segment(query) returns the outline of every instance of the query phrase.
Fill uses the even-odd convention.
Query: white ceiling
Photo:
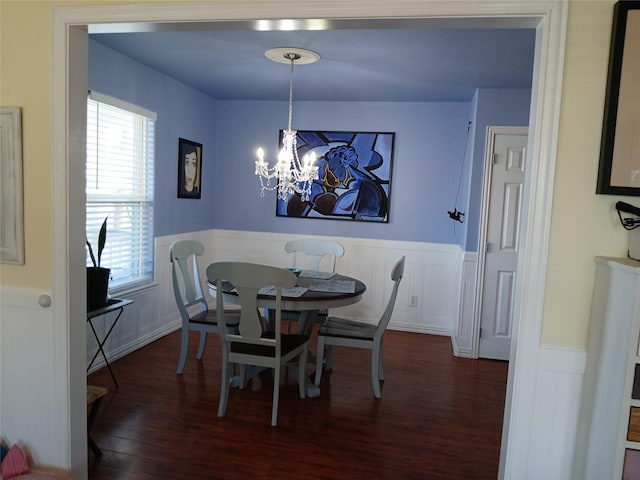
[[[348,21],[338,24],[283,25],[281,20],[279,25],[250,24],[245,23],[156,25],[95,25],[90,28],[91,38],[176,79],[214,98],[224,100],[286,100],[288,96],[289,65],[272,62],[264,56],[265,50],[276,47],[299,47],[315,51],[322,57],[317,63],[295,67],[294,99],[325,101],[469,101],[476,88],[530,88],[533,68],[535,33],[534,28],[480,28],[477,24],[457,25],[453,28],[418,22],[384,23]]]

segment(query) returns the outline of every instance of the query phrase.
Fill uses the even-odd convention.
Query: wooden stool
[[[93,451],[96,456],[100,456],[103,454],[91,437],[90,434],[91,427],[95,419],[100,404],[102,399],[108,392],[106,388],[97,386],[87,385],[87,406],[91,406],[87,421],[87,435],[89,448]]]

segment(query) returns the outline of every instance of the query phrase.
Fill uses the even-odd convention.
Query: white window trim
[[[89,91],[89,98],[95,101],[108,104],[146,117],[154,121],[157,121],[157,113],[146,109],[137,105],[116,98],[93,91]]]

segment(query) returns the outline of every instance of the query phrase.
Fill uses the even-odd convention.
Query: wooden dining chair
[[[394,264],[391,274],[391,279],[394,284],[384,312],[376,324],[361,322],[333,316],[329,316],[319,330],[318,335],[315,380],[315,385],[320,386],[323,368],[329,369],[331,365],[332,346],[341,346],[372,349],[371,362],[371,373],[373,390],[376,398],[381,398],[380,381],[384,381],[383,362],[383,336],[391,318],[395,303],[400,282],[403,276],[405,261],[405,256],[401,256]],[[324,359],[325,347],[327,351],[325,364]]]
[[[186,361],[188,351],[190,331],[200,331],[199,347],[197,353],[197,359],[202,359],[206,345],[208,333],[218,334],[218,324],[215,310],[209,310],[207,301],[203,294],[199,273],[198,258],[204,254],[204,246],[199,242],[191,240],[181,240],[173,243],[170,247],[170,260],[172,264],[172,277],[175,300],[182,320],[181,350],[176,374],[182,374]],[[236,328],[239,321],[238,315],[226,315],[226,320],[231,328]]]
[[[336,260],[344,255],[345,250],[341,244],[331,241],[312,239],[296,239],[288,241],[284,247],[285,252],[293,254],[293,258],[292,267],[302,270],[309,270],[320,271],[321,265],[325,272],[335,273]],[[298,320],[300,316],[300,311],[283,310],[282,315],[282,319],[288,321],[288,331],[291,331],[292,322]],[[317,317],[318,322],[322,322],[328,314],[328,310],[320,310]]]
[[[340,244],[336,242],[313,239],[296,239],[287,242],[284,247],[286,253],[292,253],[294,257],[292,267],[301,269],[314,270],[319,270],[321,262],[325,261],[325,268],[328,267],[327,272],[335,272],[335,268],[336,260],[344,255],[344,247]]]
[[[241,308],[238,331],[234,332],[226,327],[224,294],[218,293],[216,297],[217,312],[223,312],[220,317],[220,334],[223,347],[222,366],[222,380],[218,416],[223,417],[226,412],[229,390],[231,386],[233,366],[237,364],[241,366],[240,388],[244,387],[244,373],[247,365],[274,369],[272,414],[271,425],[277,426],[280,378],[282,367],[298,357],[298,381],[300,398],[306,398],[306,366],[309,335],[281,333],[281,319],[282,289],[294,287],[297,280],[296,275],[285,269],[264,265],[240,262],[216,262],[207,267],[207,277],[210,284],[216,285],[217,292],[223,292],[223,280],[235,286]],[[274,329],[270,331],[261,317],[257,301],[258,294],[261,288],[275,286],[275,297],[276,303]]]

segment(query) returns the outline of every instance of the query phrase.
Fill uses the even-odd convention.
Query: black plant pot
[[[87,310],[90,311],[105,306],[108,301],[108,288],[110,273],[110,269],[98,267],[87,267]]]

